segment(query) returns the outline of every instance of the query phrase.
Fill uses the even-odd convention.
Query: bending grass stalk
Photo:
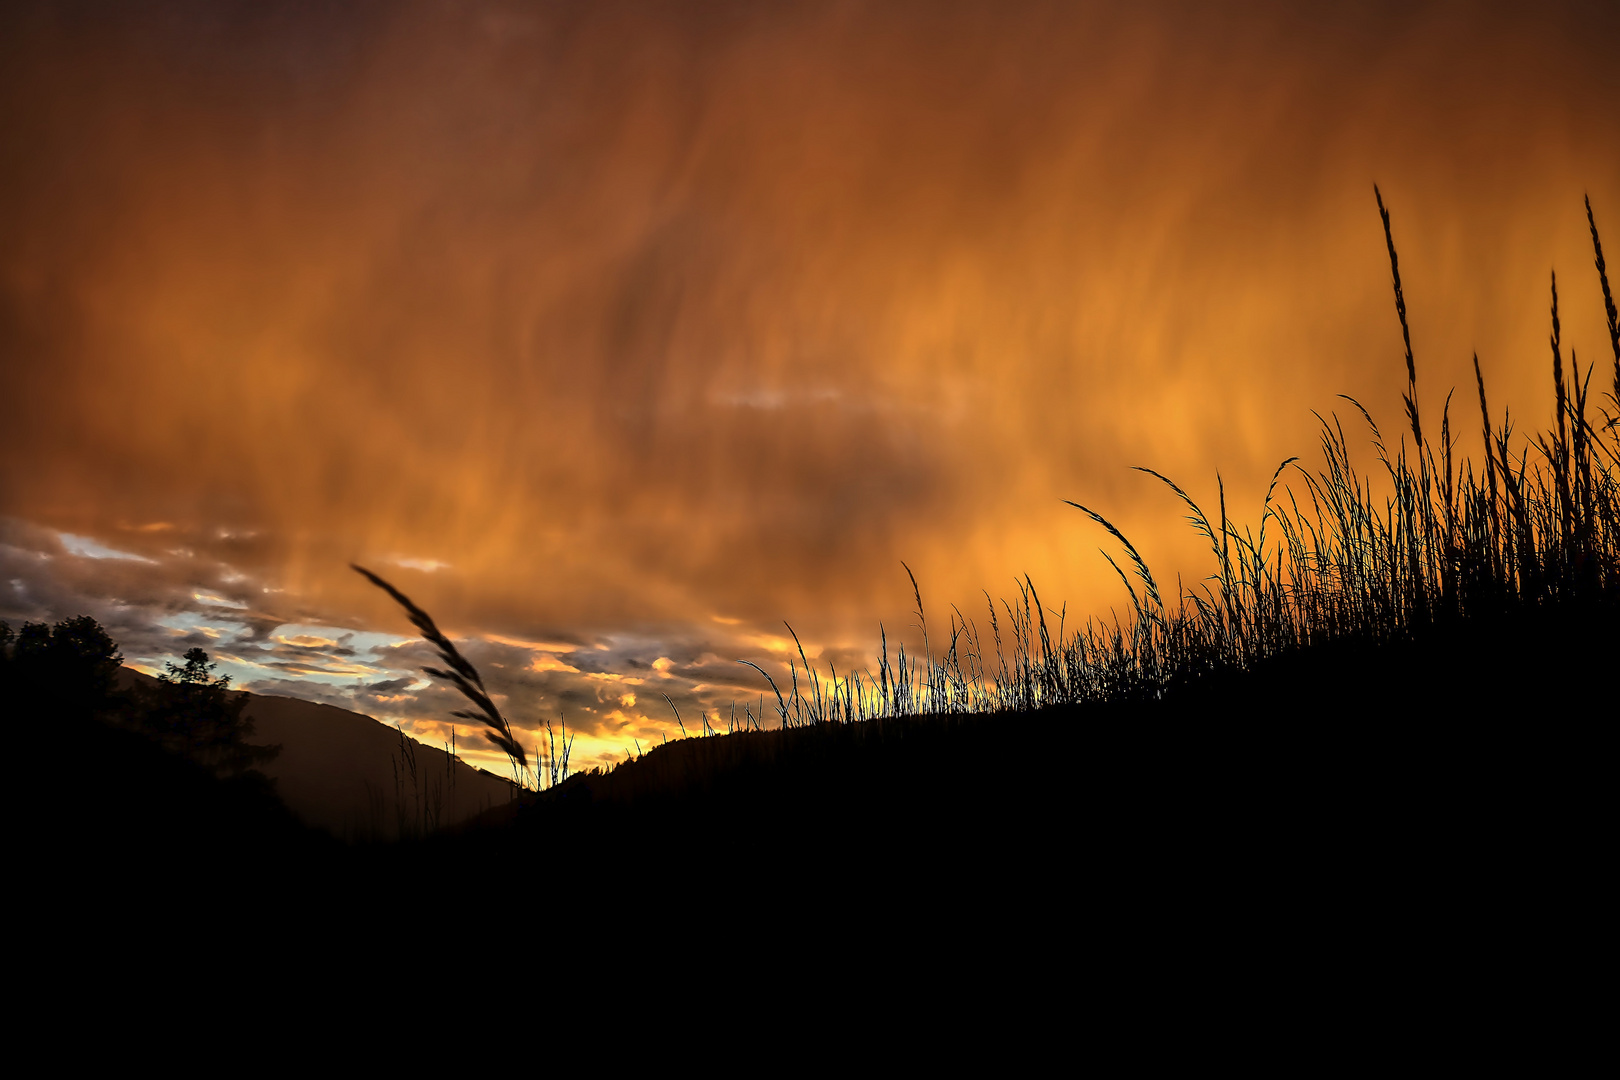
[[[1424,445],[1418,408],[1416,402],[1415,377],[1415,367],[1405,300],[1398,268],[1398,257],[1392,234],[1390,215],[1383,202],[1380,191],[1375,183],[1375,196],[1384,229],[1391,267],[1396,308],[1403,335],[1406,367],[1409,381],[1405,402],[1416,445],[1420,447]]]
[[[1584,201],[1595,257],[1594,265],[1598,272],[1604,301],[1607,326],[1615,361],[1612,401],[1620,410],[1620,314],[1617,310],[1606,272],[1606,266],[1589,196]],[[1620,422],[1620,414],[1609,421],[1607,426],[1611,427]]]
[[[777,699],[780,718],[783,726],[787,726],[788,709],[780,691],[769,674],[760,666],[750,661],[738,660],[738,664],[752,667],[766,678]]]
[[[1122,543],[1133,563],[1136,573],[1144,583],[1147,595],[1152,601],[1156,609],[1162,609],[1163,604],[1159,589],[1143,559],[1135,548],[1119,529],[1095,511],[1069,500],[1064,500],[1065,503],[1080,510],[1106,529]],[[1127,583],[1127,588],[1135,601],[1135,593]],[[1119,567],[1115,564],[1115,570],[1119,572]],[[1120,575],[1123,581],[1124,576],[1121,571]]]
[[[432,617],[386,580],[359,565],[351,564],[351,568],[388,594],[403,607],[424,638],[436,647],[447,668],[423,667],[424,673],[452,684],[472,703],[475,709],[454,711],[450,715],[480,723],[486,730],[482,733],[488,741],[507,754],[514,768],[514,782],[520,784],[528,769],[527,755],[514,738],[509,724],[492,701],[476,668],[460,654],[451,641],[438,629]]]
[[[661,696],[664,696],[666,701],[670,706],[674,714],[681,729],[683,738],[688,737],[684,727],[684,723],[681,718],[678,709],[673,701],[667,694],[661,692]]]

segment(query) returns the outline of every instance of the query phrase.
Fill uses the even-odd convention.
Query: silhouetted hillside
[[[1493,875],[1533,873],[1550,886],[1585,875],[1602,808],[1613,705],[1611,665],[1620,643],[1613,612],[1592,610],[1460,625],[1405,644],[1340,642],[1266,662],[1253,671],[1178,687],[1162,700],[1054,708],[1031,713],[909,717],[690,739],[664,745],[605,774],[585,774],[487,816],[469,836],[422,849],[426,857],[507,864],[538,889],[555,859],[566,861],[572,894],[633,895],[677,887],[713,901],[746,896],[936,896],[999,903],[1016,896],[1039,908],[1093,903],[1219,905],[1257,889],[1372,891],[1398,879],[1419,892],[1503,888]]]
[[[332,706],[293,698],[245,693],[244,715],[254,722],[253,743],[280,746],[282,751],[259,769],[274,782],[276,792],[300,820],[344,840],[390,840],[451,827],[512,798],[511,783],[449,756],[444,749],[423,744],[369,717]],[[156,681],[133,669],[122,669],[119,678],[121,688],[151,687]]]

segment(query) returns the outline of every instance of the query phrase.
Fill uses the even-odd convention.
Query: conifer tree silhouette
[[[183,666],[168,661],[165,673],[158,676],[160,685],[150,697],[140,724],[171,748],[225,776],[236,775],[274,758],[281,751],[279,746],[256,746],[245,741],[254,734],[252,719],[243,715],[247,700],[246,696],[229,690],[229,676],[213,676],[215,665],[204,650],[194,647],[185,653]]]

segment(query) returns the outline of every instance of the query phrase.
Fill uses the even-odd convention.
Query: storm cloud
[[[230,656],[243,686],[333,699],[404,722],[440,723],[452,701],[422,678],[403,614],[347,568],[358,561],[394,579],[479,656],[527,729],[560,707],[608,748],[668,727],[661,692],[710,711],[751,686],[735,659],[781,657],[787,619],[815,654],[857,665],[884,628],[914,638],[909,563],[931,605],[976,610],[1026,572],[1072,614],[1099,614],[1122,601],[1095,529],[1060,499],[1105,508],[1167,580],[1209,572],[1176,504],[1128,467],[1149,464],[1209,498],[1218,470],[1239,518],[1257,511],[1276,462],[1315,447],[1317,417],[1349,393],[1394,425],[1404,373],[1373,182],[1392,206],[1426,407],[1469,382],[1476,349],[1496,404],[1533,425],[1551,413],[1544,366],[1548,269],[1560,271],[1566,340],[1589,359],[1604,345],[1581,196],[1620,238],[1620,15],[1612,5],[1356,4],[366,4],[159,3],[19,5],[0,16],[0,415],[5,619],[96,615],[148,666],[195,643]]]

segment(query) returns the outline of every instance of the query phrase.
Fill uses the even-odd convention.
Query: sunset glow
[[[1209,574],[1206,551],[1171,496],[1129,467],[1147,464],[1211,500],[1219,473],[1235,518],[1253,520],[1278,461],[1315,457],[1320,420],[1352,396],[1395,430],[1405,374],[1374,182],[1392,211],[1425,410],[1471,392],[1476,351],[1496,408],[1531,430],[1548,425],[1548,272],[1558,271],[1565,344],[1587,363],[1608,350],[1581,197],[1620,249],[1620,11],[1613,5],[1311,5],[857,4],[394,4],[371,7],[222,2],[105,9],[46,5],[0,16],[0,351],[7,450],[0,468],[0,619],[97,618],[146,671],[200,644],[242,688],[338,703],[438,741],[460,701],[419,673],[433,655],[394,604],[348,568],[367,565],[424,606],[476,664],[527,744],[549,716],[580,732],[575,765],[609,762],[679,732],[664,693],[690,730],[770,691],[741,658],[781,672],[799,647],[842,672],[868,667],[880,634],[918,644],[909,564],[930,618],[979,614],[1027,573],[1049,607],[1081,622],[1125,603],[1098,528],[1061,500],[1105,509],[1166,582]]]

